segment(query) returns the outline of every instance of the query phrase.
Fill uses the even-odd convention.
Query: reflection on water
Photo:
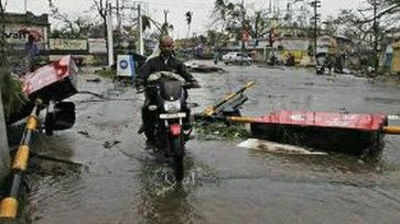
[[[204,181],[216,179],[207,167],[198,166],[194,163],[193,158],[187,155],[184,162],[185,172],[185,179],[180,183],[175,181],[174,173],[168,162],[160,163],[160,159],[150,160],[143,163],[142,171],[139,175],[139,180],[141,184],[141,189],[137,195],[139,199],[136,209],[139,216],[143,218],[148,223],[192,223],[195,221],[203,220],[201,216],[192,205],[194,199],[191,195],[197,188],[201,186]]]

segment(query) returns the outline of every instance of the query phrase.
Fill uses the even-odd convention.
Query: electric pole
[[[315,0],[311,2],[311,6],[313,6],[314,10],[314,15],[313,19],[314,23],[314,39],[313,37],[314,43],[314,55],[315,63],[317,62],[316,59],[317,51],[317,47],[318,29],[318,21],[320,18],[320,14],[318,12],[318,8],[322,7],[321,6],[321,0]]]
[[[379,63],[378,56],[378,29],[377,12],[377,4],[376,0],[374,0],[373,4],[374,14],[373,24],[374,38],[374,68],[375,74],[378,70]]]
[[[120,9],[119,0],[116,0],[116,5],[117,21],[117,28],[120,35],[121,32],[121,18]]]
[[[245,45],[245,41],[244,36],[248,34],[245,34],[246,30],[245,19],[245,11],[244,0],[242,0],[241,4],[242,8],[241,6],[242,14],[242,28],[241,32],[242,36],[241,34],[242,44],[242,50],[244,51],[246,47]]]
[[[138,27],[139,31],[139,53],[142,55],[144,55],[144,51],[143,36],[143,28],[142,21],[141,8],[141,4],[138,4],[138,19],[139,23]]]
[[[113,36],[112,17],[112,10],[111,3],[110,3],[107,8],[106,13],[107,30],[108,44],[108,65],[111,67],[114,63],[114,57],[113,40]]]

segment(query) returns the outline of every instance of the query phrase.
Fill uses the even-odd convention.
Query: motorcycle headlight
[[[181,105],[180,100],[176,100],[178,101],[165,101],[164,104],[164,110],[167,112],[177,112],[181,110]]]

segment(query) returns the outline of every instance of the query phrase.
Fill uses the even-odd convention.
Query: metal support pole
[[[24,174],[27,170],[30,151],[31,137],[33,132],[36,131],[39,126],[39,121],[38,117],[40,109],[40,104],[41,103],[37,102],[31,114],[27,119],[26,125],[21,141],[14,159],[12,167],[13,175],[11,188],[8,197],[4,198],[1,202],[0,207],[0,218],[5,219],[15,219],[17,215],[18,207],[18,200],[17,200],[20,188],[23,178]]]
[[[201,114],[205,116],[210,116],[214,115],[218,108],[232,99],[255,85],[255,83],[254,81],[250,81],[243,87],[239,90],[226,96],[215,104],[207,107]]]
[[[400,126],[386,126],[383,128],[383,132],[386,134],[396,135],[400,135]]]
[[[315,1],[314,10],[314,58],[316,64],[317,62],[317,55],[316,57],[317,53],[317,4]]]

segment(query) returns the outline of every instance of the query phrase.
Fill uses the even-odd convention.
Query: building
[[[41,39],[38,43],[40,50],[47,50],[49,47],[49,41],[50,25],[47,14],[43,14],[39,16],[36,16],[28,11],[26,14],[9,13],[5,13],[4,21],[0,21],[0,24],[5,24],[5,29],[2,34],[6,40],[9,45],[13,50],[20,51],[24,49],[24,45],[27,41],[28,35],[21,31],[27,30],[39,33],[41,35]]]

